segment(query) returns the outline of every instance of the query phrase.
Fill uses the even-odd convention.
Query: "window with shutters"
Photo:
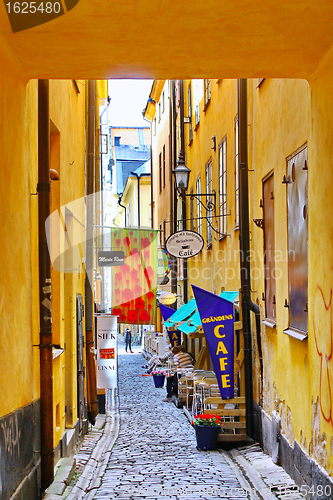
[[[166,177],[166,164],[165,149],[165,145],[163,145],[162,154],[162,168],[163,184],[163,188],[165,187]]]
[[[190,144],[193,140],[193,125],[192,121],[193,117],[192,116],[192,89],[191,82],[189,83],[188,92],[188,107],[189,127],[189,142]]]
[[[195,230],[194,215],[194,198],[190,197],[190,228],[193,232]],[[191,194],[193,195],[193,188],[191,188],[190,193]]]
[[[159,156],[159,191],[161,194],[162,190],[162,153],[160,153]]]
[[[263,220],[264,242],[264,259],[265,297],[265,318],[264,323],[269,326],[273,327],[276,323],[276,301],[275,266],[275,241],[274,210],[274,175],[272,171],[263,181]]]
[[[211,158],[208,163],[206,165],[206,193],[212,193],[212,163]],[[207,238],[207,246],[210,246],[212,243],[212,217],[211,219],[212,212],[211,210],[207,210],[206,230]],[[207,206],[209,206],[209,202],[214,200],[209,197],[206,198]]]
[[[225,237],[227,230],[227,137],[225,136],[222,141],[219,147],[219,217],[219,231],[221,234],[220,238]]]
[[[239,226],[239,205],[240,201],[239,198],[239,125],[238,114],[235,119],[235,227],[238,228]]]
[[[211,79],[204,79],[204,108],[206,109],[211,99]]]
[[[289,320],[289,328],[283,331],[286,333],[301,340],[307,337],[308,333],[308,184],[307,147],[305,146],[287,159],[287,173],[285,179],[287,194],[288,234],[288,274],[289,296],[288,300]]]
[[[199,217],[202,217],[202,210],[201,208],[202,206],[199,199],[197,199],[196,207],[197,209],[197,231],[201,236],[202,234],[202,219]],[[201,180],[200,175],[199,175],[196,182],[196,192],[197,194],[201,194]]]

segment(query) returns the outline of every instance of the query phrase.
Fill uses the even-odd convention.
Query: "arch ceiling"
[[[7,14],[4,0],[0,8],[0,53],[16,59],[27,78],[132,78],[141,77],[161,79],[174,78],[195,78],[280,77],[309,78],[333,45],[333,0],[250,0],[78,0],[60,0],[63,5],[73,3],[71,10],[49,22],[38,26],[13,33]]]

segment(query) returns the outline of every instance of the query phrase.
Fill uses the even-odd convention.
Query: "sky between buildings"
[[[109,109],[109,118],[111,126],[128,127],[149,127],[149,122],[143,119],[142,112],[146,106],[149,96],[153,81],[154,80],[133,80],[129,79],[125,80],[121,79],[122,80],[109,80],[108,85],[111,101]]]

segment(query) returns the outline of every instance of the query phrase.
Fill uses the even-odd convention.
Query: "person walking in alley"
[[[174,356],[174,361],[175,369],[188,368],[193,368],[193,360],[192,356],[188,353],[184,352],[184,349],[180,347],[175,347],[171,349]],[[166,388],[167,386],[167,397],[162,401],[167,402],[172,402],[172,394],[177,394],[178,388],[178,377],[180,377],[180,373],[178,376],[176,372],[167,377]]]
[[[132,332],[128,329],[130,328],[126,328],[125,330],[125,334],[124,338],[126,346],[125,349],[126,353],[128,350],[128,348],[130,352],[133,353],[131,345],[132,337]]]

